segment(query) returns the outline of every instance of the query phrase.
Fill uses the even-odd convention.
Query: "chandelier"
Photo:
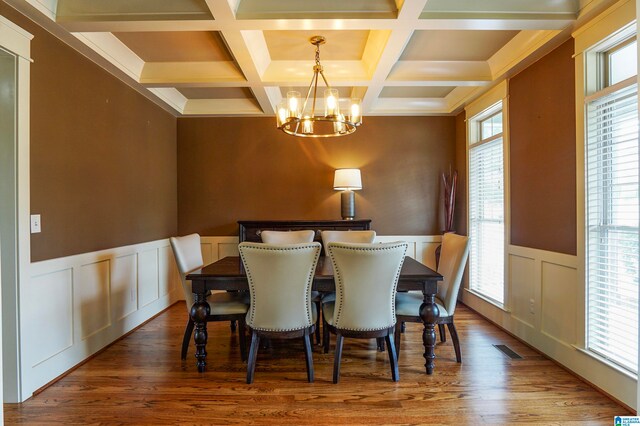
[[[315,36],[310,39],[310,43],[316,47],[315,56],[315,65],[313,69],[313,76],[306,95],[303,102],[299,91],[289,91],[286,98],[279,104],[277,112],[277,128],[290,135],[294,136],[315,138],[344,136],[355,132],[357,127],[362,124],[361,105],[361,100],[354,98],[350,100],[348,111],[341,112],[338,90],[331,88],[323,72],[323,68],[320,62],[320,45],[324,44],[326,40],[323,36]],[[318,89],[319,75],[326,86],[324,93],[324,99],[321,98],[323,106],[318,105]],[[316,114],[316,106],[324,111],[324,115]]]

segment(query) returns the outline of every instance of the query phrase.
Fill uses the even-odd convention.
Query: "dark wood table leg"
[[[194,340],[196,347],[196,364],[199,372],[204,372],[206,367],[206,355],[207,357],[206,346],[208,337],[207,328],[207,318],[210,313],[210,307],[206,299],[206,294],[200,293],[195,293],[195,302],[190,311],[191,317],[195,324]]]
[[[436,343],[436,332],[435,334],[436,321],[439,315],[439,310],[435,302],[435,294],[424,294],[423,304],[420,307],[420,316],[424,324],[423,337],[424,353],[426,373],[429,375],[433,373],[434,367],[435,352],[434,351]]]

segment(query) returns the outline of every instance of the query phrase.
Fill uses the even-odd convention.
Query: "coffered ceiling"
[[[290,88],[305,93],[312,75],[315,51],[308,41],[312,35],[324,35],[328,42],[321,47],[321,60],[330,84],[339,89],[341,97],[362,97],[365,115],[422,115],[455,113],[467,102],[520,64],[523,60],[549,43],[573,25],[584,9],[597,0],[328,0],[321,1],[272,0],[25,0],[169,105],[180,115],[273,115],[275,108]]]

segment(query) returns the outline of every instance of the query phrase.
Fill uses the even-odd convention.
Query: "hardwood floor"
[[[436,371],[431,377],[424,374],[420,324],[407,324],[399,359],[400,382],[392,383],[386,353],[377,352],[375,341],[345,340],[340,384],[332,385],[333,349],[325,356],[318,345],[314,347],[315,384],[307,384],[303,342],[277,341],[259,353],[254,385],[246,385],[246,364],[241,362],[237,333],[231,334],[228,323],[209,324],[208,371],[202,375],[197,372],[191,346],[186,363],[180,360],[180,346],[186,321],[184,304],[179,303],[23,404],[5,404],[5,423],[10,424],[246,424],[259,423],[282,424],[481,424],[498,425],[522,422],[542,424],[612,424],[614,415],[630,415],[627,410],[462,306],[457,310],[456,323],[460,337],[463,363],[457,365],[450,337],[436,348]],[[494,348],[493,344],[505,344],[522,356],[522,360],[512,360]]]

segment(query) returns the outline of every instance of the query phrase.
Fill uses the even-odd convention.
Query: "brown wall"
[[[31,212],[42,214],[42,233],[32,235],[32,260],[37,261],[158,239],[175,234],[177,223],[176,118],[171,115],[32,22],[0,2],[0,13],[34,35],[32,42],[31,93]]]
[[[576,255],[576,184],[574,62],[572,58],[574,45],[571,39],[509,81],[509,97],[511,212],[511,244]]]
[[[356,193],[356,218],[370,218],[374,229],[381,235],[438,234],[442,227],[439,174],[454,163],[455,117],[365,117],[364,125],[353,135],[329,140],[303,140],[286,135],[277,130],[273,118],[178,118],[178,162],[179,234],[198,232],[204,235],[237,235],[237,220],[266,219],[340,219],[340,194],[332,189],[334,169],[352,167],[361,169],[364,189]]]

